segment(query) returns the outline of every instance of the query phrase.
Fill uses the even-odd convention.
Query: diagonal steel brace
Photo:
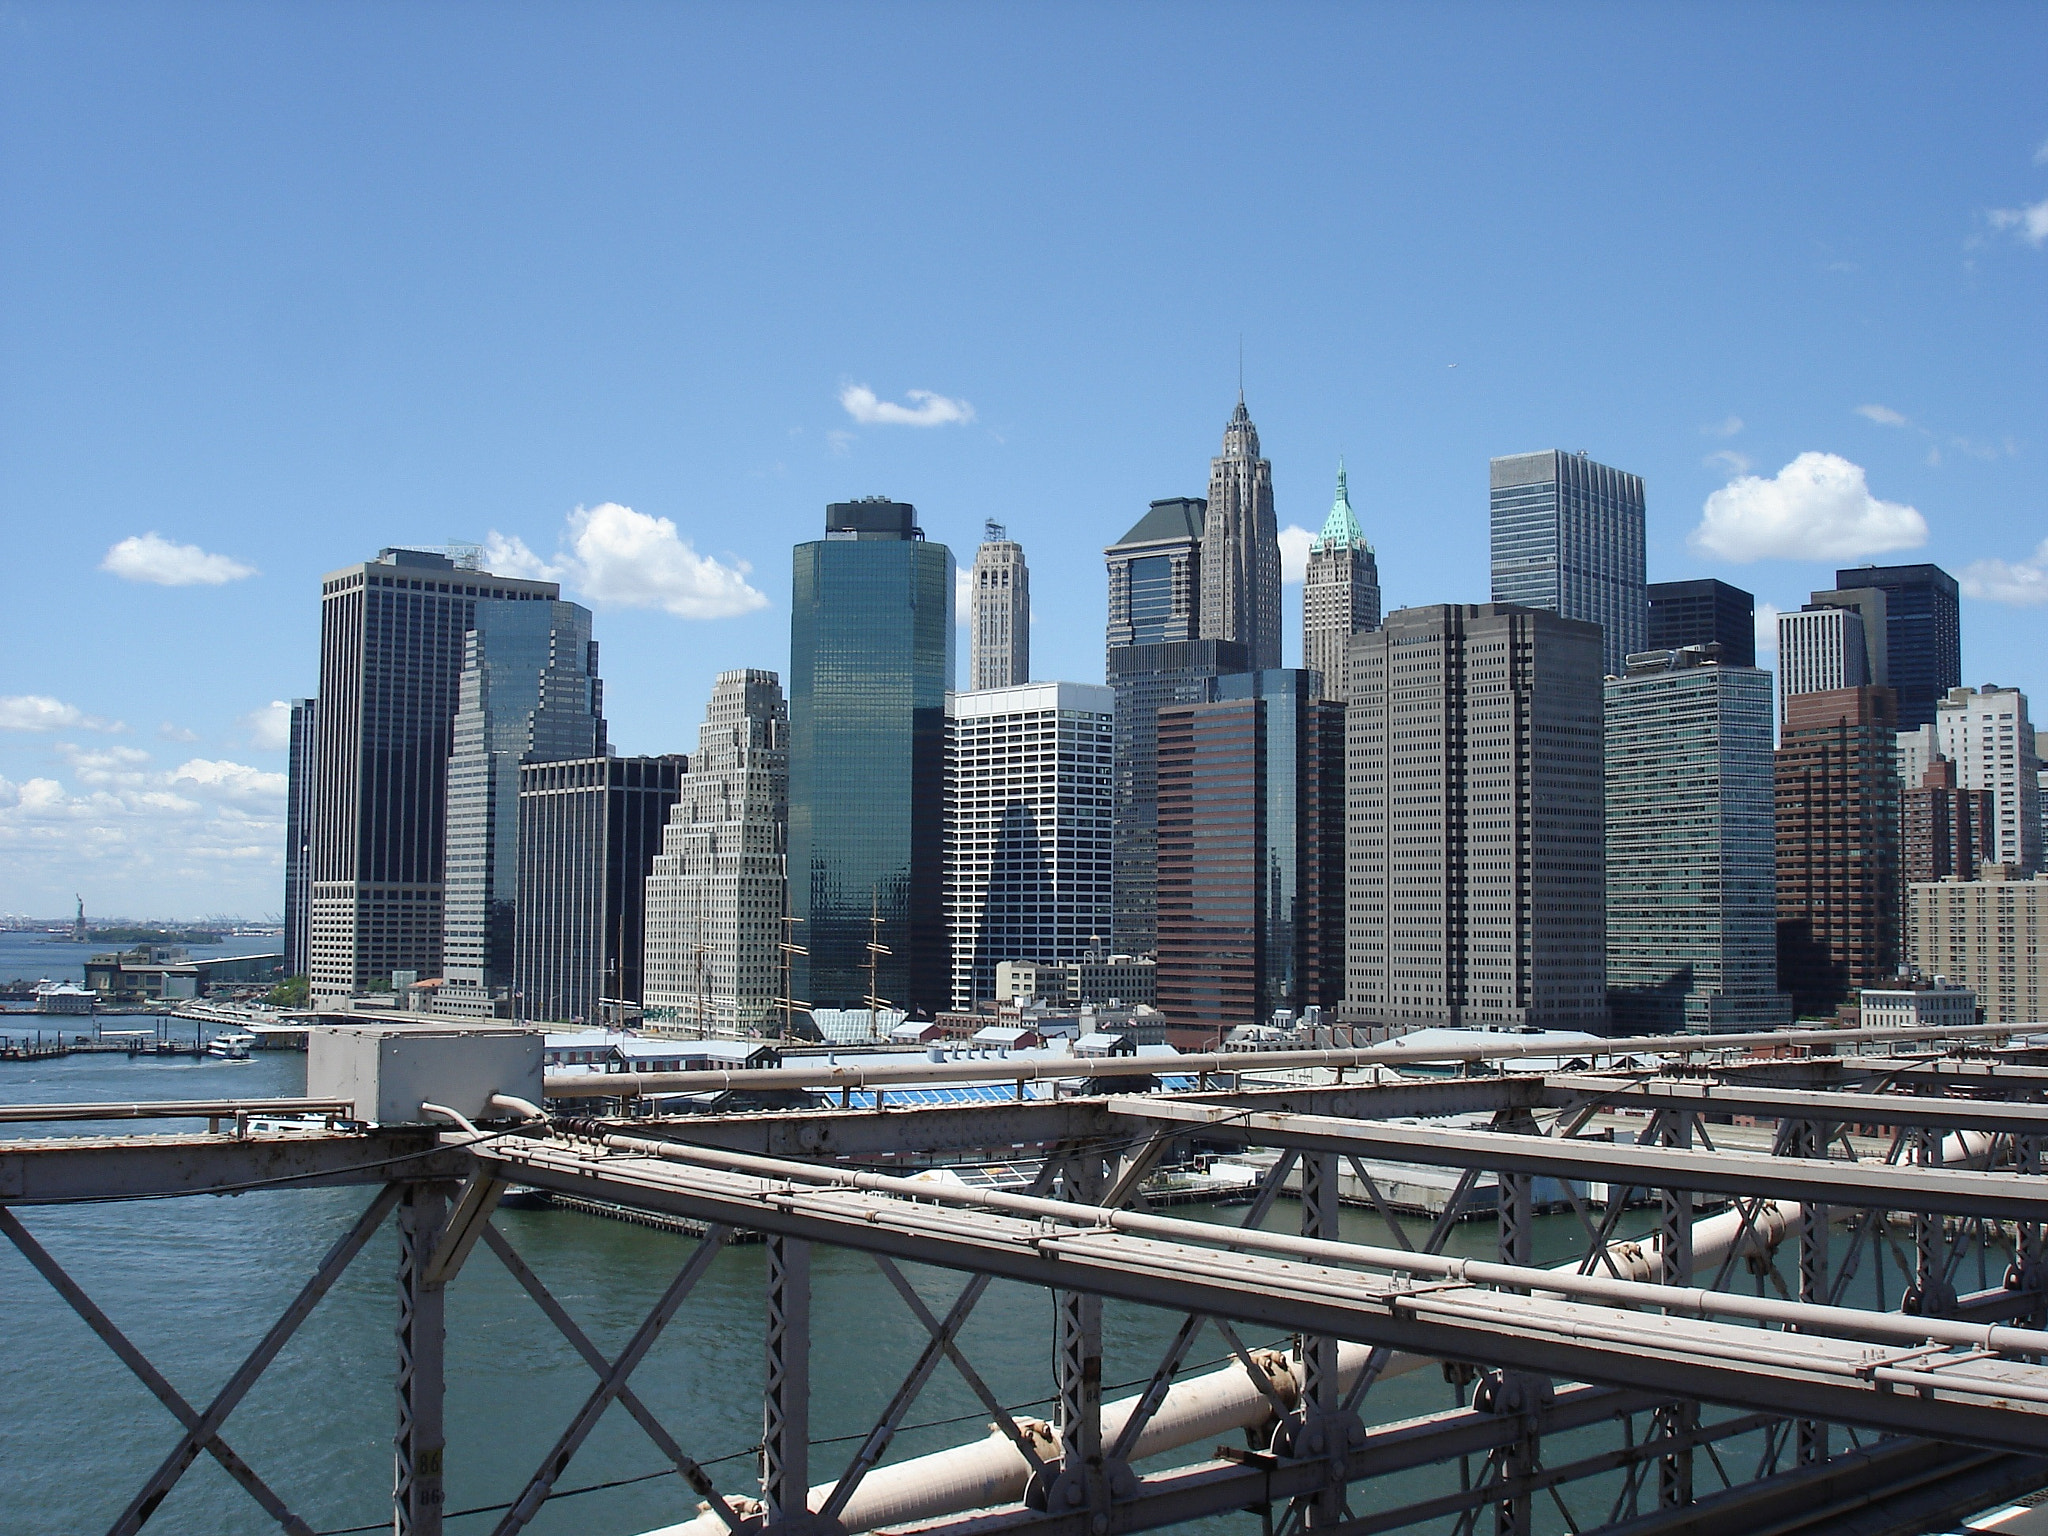
[[[107,1316],[6,1207],[0,1205],[0,1227],[34,1267],[188,1431],[199,1423],[200,1415]],[[312,1536],[311,1528],[285,1505],[281,1498],[214,1432],[202,1446],[292,1536]]]

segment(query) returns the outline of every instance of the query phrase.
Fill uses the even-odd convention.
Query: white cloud
[[[851,446],[857,439],[857,434],[843,429],[834,429],[826,433],[826,438],[830,451],[836,456],[845,456],[850,450]]]
[[[256,568],[225,555],[210,553],[198,546],[176,544],[153,532],[121,540],[109,549],[99,568],[125,580],[166,586],[219,585],[257,575]]]
[[[285,796],[288,789],[288,778],[282,773],[265,771],[231,761],[194,758],[179,766],[169,776],[171,784],[189,784],[210,787],[237,799]]]
[[[1768,668],[1776,666],[1777,646],[1777,621],[1781,611],[1776,605],[1766,602],[1759,602],[1755,605],[1753,618],[1755,646],[1758,666]]]
[[[566,518],[563,548],[553,563],[543,559],[519,538],[491,530],[484,548],[485,565],[495,573],[560,582],[598,603],[622,607],[657,608],[688,619],[714,619],[734,616],[767,606],[768,599],[745,580],[752,567],[746,562],[698,555],[670,519],[652,517],[612,502],[589,508],[579,507]]]
[[[971,422],[975,416],[974,408],[965,400],[948,397],[926,390],[908,390],[905,397],[913,404],[905,405],[879,399],[865,384],[849,384],[842,388],[838,397],[840,404],[855,421],[864,425],[897,425],[927,427]]]
[[[76,707],[49,696],[35,695],[0,696],[0,729],[42,732],[61,729],[77,729],[109,733],[123,732],[128,728],[121,722],[90,715]]]
[[[1994,558],[1973,562],[1962,571],[1959,581],[1963,591],[1972,598],[2020,606],[2048,606],[2048,540],[2043,540],[2026,561],[2010,562]]]
[[[147,754],[131,747],[87,750],[66,744],[59,749],[76,790],[54,777],[35,777],[17,785],[0,778],[0,862],[11,902],[54,900],[77,889],[104,891],[103,903],[168,911],[275,910],[275,882],[282,863],[284,776],[225,761],[194,759],[167,773],[147,769]]]
[[[274,700],[269,703],[240,717],[239,723],[250,745],[263,750],[283,750],[289,748],[291,706],[283,700]],[[181,739],[194,739],[189,736]]]
[[[58,755],[71,766],[74,774],[81,782],[98,786],[142,787],[149,783],[151,776],[140,770],[151,761],[151,754],[139,749],[115,745],[96,749],[84,749],[72,743],[59,743],[56,749]]]
[[[161,739],[180,742],[191,742],[199,739],[197,733],[185,727],[180,726],[173,722],[167,720],[160,723],[156,733]]]
[[[1732,413],[1720,422],[1703,425],[1700,430],[1703,435],[1726,438],[1739,434],[1743,429],[1745,424],[1741,418]]]
[[[1743,476],[1706,497],[1701,524],[1688,536],[1693,549],[1740,563],[1766,558],[1824,561],[1851,559],[1924,544],[1928,534],[1924,517],[1911,506],[1879,500],[1868,490],[1864,469],[1834,454],[1805,452],[1772,477]]]
[[[1878,424],[1896,427],[1908,426],[1908,419],[1904,414],[1883,405],[1874,403],[1861,405],[1854,408],[1854,413]]]
[[[969,622],[971,613],[972,571],[970,565],[956,564],[955,600],[957,624],[965,625]]]
[[[1745,475],[1752,466],[1752,460],[1736,450],[1724,448],[1707,455],[1701,462],[1708,467],[1718,469],[1729,475]]]
[[[1296,525],[1290,525],[1279,530],[1278,539],[1280,550],[1283,585],[1299,584],[1304,581],[1310,547],[1316,535],[1309,530]]]
[[[2043,165],[2048,165],[2048,140],[2044,140],[2036,150],[2033,157],[2033,163],[2038,166]]]
[[[1990,224],[1995,230],[2010,231],[2027,244],[2039,250],[2048,244],[2048,198],[2040,202],[2013,209],[1992,209],[1988,215]]]

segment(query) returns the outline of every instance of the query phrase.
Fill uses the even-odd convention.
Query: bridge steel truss
[[[616,1403],[640,1425],[695,1497],[689,1536],[834,1536],[868,1529],[964,1536],[1110,1536],[1248,1509],[1268,1536],[1367,1536],[1414,1527],[1490,1536],[1810,1536],[1929,1531],[2048,1483],[2048,1190],[2040,1178],[2048,1067],[1981,1034],[1954,1051],[1901,1038],[1874,1056],[1805,1049],[1747,1056],[1699,1046],[1643,1064],[1507,1073],[1470,1060],[1447,1072],[1275,1084],[1219,1069],[1197,1093],[1125,1093],[1113,1074],[1072,1095],[936,1108],[846,1108],[573,1118],[462,1130],[336,1128],[283,1138],[249,1133],[254,1104],[200,1107],[221,1132],[0,1142],[0,1231],[166,1407],[179,1433],[110,1529],[135,1533],[200,1456],[212,1457],[288,1533],[311,1528],[227,1440],[231,1413],[385,1220],[396,1222],[399,1363],[392,1530],[426,1536],[442,1529],[444,1292],[480,1247],[505,1268],[591,1370],[589,1393],[495,1525],[506,1536],[531,1522],[598,1421]],[[366,1186],[371,1197],[225,1385],[203,1406],[183,1398],[35,1237],[32,1206],[335,1184]],[[632,1390],[631,1377],[726,1242],[740,1230],[765,1238],[765,1380],[759,1485],[721,1488]],[[683,1218],[702,1231],[650,1313],[615,1357],[598,1349],[491,1220],[512,1184]],[[823,1242],[867,1255],[927,1338],[845,1467],[814,1485],[809,1422],[812,1246]],[[1056,1299],[1052,1423],[1017,1415],[990,1386],[959,1341],[996,1278],[1045,1287]],[[1190,1148],[1274,1153],[1241,1224],[1186,1220],[1146,1207],[1146,1180]],[[989,1413],[987,1440],[903,1461],[888,1454],[920,1394],[940,1368],[954,1369]],[[1104,1402],[1104,1301],[1159,1307],[1179,1319],[1137,1395]],[[1424,1235],[1398,1220],[1375,1170],[1393,1164],[1454,1170],[1450,1199]],[[916,1167],[1021,1146],[1040,1164],[1033,1186],[1012,1192],[913,1177]],[[1372,1411],[1374,1385],[1425,1366],[1461,1387],[1456,1409],[1388,1423]],[[1538,1189],[1577,1221],[1578,1252],[1560,1268],[1534,1265]],[[1460,1219],[1494,1217],[1495,1259],[1444,1252]],[[962,1275],[956,1299],[936,1311],[903,1273],[911,1263]],[[1338,1228],[1339,1196],[1383,1218],[1384,1242],[1349,1241]],[[1384,1479],[1425,1467],[1459,1468],[1457,1487],[1419,1498]],[[1205,1333],[1228,1352],[1221,1370],[1187,1366]],[[2001,1261],[1996,1283],[1967,1286],[1968,1257]],[[194,1113],[193,1106],[124,1105],[110,1119]],[[1253,1348],[1252,1332],[1293,1336],[1290,1351]],[[43,1106],[51,1119],[92,1119],[93,1106]],[[1655,1235],[1624,1238],[1631,1209]],[[1638,1134],[1613,1140],[1617,1111]]]

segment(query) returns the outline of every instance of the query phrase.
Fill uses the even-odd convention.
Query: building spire
[[[1357,548],[1370,552],[1371,548],[1348,500],[1348,478],[1344,460],[1340,457],[1335,499],[1322,530],[1312,544],[1311,549],[1334,548]]]

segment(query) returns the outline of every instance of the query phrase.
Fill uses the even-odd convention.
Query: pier
[[[841,1064],[606,1077],[614,1099],[744,1090],[816,1096],[826,1107],[732,1113],[563,1115],[552,1104],[590,1102],[588,1074],[510,1076],[503,1037],[427,1091],[387,1074],[352,1093],[277,1100],[0,1107],[0,1131],[106,1120],[112,1135],[0,1141],[0,1230],[166,1408],[161,1447],[137,1436],[136,1493],[111,1530],[133,1533],[200,1456],[217,1462],[283,1530],[307,1531],[290,1498],[232,1449],[233,1413],[326,1292],[388,1223],[400,1244],[392,1532],[428,1536],[443,1529],[446,1293],[476,1264],[500,1265],[590,1368],[589,1388],[546,1455],[504,1498],[500,1536],[535,1518],[604,1414],[627,1414],[672,1466],[696,1506],[662,1536],[844,1536],[878,1530],[939,1536],[1110,1536],[1251,1509],[1274,1536],[1432,1529],[1498,1536],[1880,1536],[1938,1529],[2048,1484],[2048,1189],[2040,1177],[2048,1053],[2004,1026],[1600,1041],[1547,1071],[1502,1071],[1522,1042],[1183,1057],[1167,1090],[1133,1091],[1158,1063],[1126,1060]],[[68,1203],[339,1186],[365,1191],[358,1217],[211,1402],[181,1397],[36,1235],[38,1210]],[[758,1477],[711,1470],[633,1394],[632,1375],[723,1247],[743,1233],[761,1242],[764,1373]],[[492,1218],[513,1189],[675,1233],[674,1279],[620,1348],[600,1350]],[[925,1340],[872,1405],[871,1430],[827,1465],[810,1436],[811,1254],[821,1244],[858,1254],[887,1281]],[[965,1325],[997,1278],[1047,1292],[1055,1321],[1045,1421],[1007,1407],[976,1371]],[[938,1371],[957,1372],[987,1409],[988,1434],[906,1461],[890,1450]],[[1174,1328],[1133,1395],[1105,1400],[1105,1301],[1162,1310]],[[1162,1171],[1248,1168],[1241,1221],[1153,1206]],[[958,1105],[837,1107],[856,1092],[974,1081],[1017,1090]],[[1375,1387],[1425,1369],[1457,1388],[1457,1407],[1389,1418]],[[1531,1236],[1538,1203],[1555,1205],[1579,1234],[1569,1263],[1537,1267]],[[906,1263],[953,1272],[952,1298],[937,1305],[904,1277]],[[1004,1149],[1011,1172],[981,1180],[932,1174]],[[135,1121],[205,1118],[208,1133],[125,1134]],[[1477,1220],[1495,1232],[1485,1256],[1448,1249]],[[1389,1196],[1391,1168],[1430,1170],[1409,1195]]]

